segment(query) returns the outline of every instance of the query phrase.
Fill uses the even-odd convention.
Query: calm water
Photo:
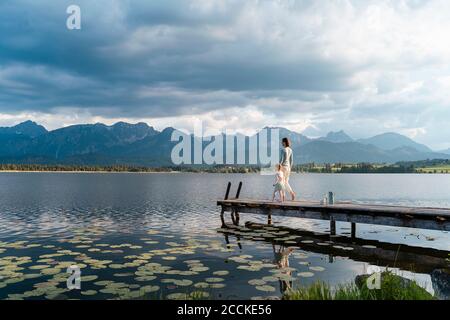
[[[302,230],[295,234],[276,229],[255,230],[242,227],[226,231],[222,229],[215,201],[223,197],[227,182],[232,181],[235,187],[240,180],[245,183],[240,197],[270,198],[273,176],[228,174],[123,174],[1,173],[0,178],[0,299],[65,299],[69,298],[100,299],[154,298],[158,297],[179,298],[192,293],[222,299],[279,297],[286,288],[301,286],[319,280],[334,284],[350,282],[373,265],[395,267],[405,277],[416,280],[432,293],[438,288],[432,274],[433,270],[443,268],[443,258],[450,249],[450,234],[445,232],[358,225],[357,236],[363,239],[355,243],[348,242],[349,224],[338,223],[338,233],[344,237],[330,238],[322,234],[329,228],[326,222],[297,219],[275,218],[275,224]],[[303,199],[320,199],[328,191],[334,191],[338,200],[444,207],[450,207],[450,175],[336,175],[302,174],[293,176],[291,185]],[[81,290],[66,290],[67,266],[77,264],[82,272]],[[241,225],[246,221],[263,222],[259,216],[243,214],[241,218]],[[396,262],[391,257],[398,251]]]

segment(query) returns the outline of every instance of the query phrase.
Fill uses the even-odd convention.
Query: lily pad
[[[215,283],[224,281],[225,279],[217,277],[208,277],[210,278],[206,278],[205,281],[209,283]]]
[[[313,266],[308,268],[313,271],[317,271],[320,272],[325,270],[325,268],[320,266]]]
[[[146,293],[148,293],[155,292],[160,290],[160,287],[158,286],[153,286],[149,285],[147,286],[141,287],[141,291],[142,290]]]
[[[181,280],[177,280],[173,282],[175,285],[180,286],[189,286],[193,284],[193,281],[185,279]]]
[[[88,290],[86,291],[82,291],[81,294],[84,295],[88,296],[92,296],[98,293],[96,292],[98,291],[92,290]]]
[[[194,286],[194,287],[199,288],[207,288],[211,286],[211,284],[204,282],[197,282],[199,283],[195,283]]]
[[[260,291],[268,292],[272,292],[276,291],[276,288],[272,286],[268,285],[263,285],[259,286],[256,286],[255,288]]]
[[[314,275],[314,273],[310,272],[301,272],[297,274],[298,276],[307,278],[309,277],[313,277]]]
[[[96,275],[87,275],[85,276],[81,276],[81,281],[84,282],[94,281],[94,280],[98,279],[98,276]]]
[[[249,284],[255,286],[262,286],[266,284],[266,281],[265,281],[261,279],[253,279],[248,281]]]

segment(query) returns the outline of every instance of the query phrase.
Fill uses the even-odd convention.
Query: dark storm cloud
[[[242,104],[252,96],[258,99],[258,92],[289,89],[316,90],[340,90],[345,87],[348,74],[347,70],[340,70],[335,64],[318,60],[309,55],[286,64],[279,52],[280,48],[271,46],[263,41],[256,42],[242,34],[221,37],[213,32],[229,29],[244,7],[237,1],[224,2],[223,6],[209,8],[200,2],[174,1],[78,1],[82,11],[82,31],[70,31],[65,28],[66,7],[74,1],[20,1],[5,1],[0,4],[0,79],[4,84],[0,90],[0,107],[2,111],[26,110],[47,111],[57,107],[99,108],[103,114],[109,107],[117,116],[123,113],[156,116],[163,116],[189,113],[195,110],[199,112]],[[148,97],[137,94],[144,87],[168,86],[185,90],[184,96],[173,96],[167,91],[165,96]],[[220,102],[197,99],[203,92],[223,90],[246,92]]]
[[[313,125],[324,133],[329,130],[346,129],[357,136],[388,130],[423,134],[423,141],[444,147],[448,144],[442,137],[442,121],[435,113],[446,115],[449,105],[448,87],[450,83],[448,32],[450,28],[450,2],[439,0],[385,0],[346,0],[315,1],[311,0],[262,1],[222,0],[95,0],[2,0],[0,6],[0,121],[5,124],[34,113],[65,117],[72,114],[75,120],[81,112],[86,122],[97,117],[102,119],[125,118],[130,119],[196,116],[204,116],[220,124],[224,114],[239,118],[244,111],[256,118],[247,124],[254,129],[261,126],[289,124],[299,129],[307,125]],[[74,3],[81,7],[82,29],[70,31],[66,27],[66,8]]]

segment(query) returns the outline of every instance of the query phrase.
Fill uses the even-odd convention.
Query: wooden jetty
[[[234,224],[238,224],[240,218],[239,213],[249,213],[266,215],[270,225],[272,222],[272,216],[282,216],[311,219],[326,220],[330,221],[330,232],[333,236],[336,232],[336,221],[351,223],[351,233],[354,238],[356,230],[356,223],[401,227],[427,229],[445,231],[450,231],[450,208],[413,207],[389,205],[365,204],[346,202],[337,202],[333,204],[321,204],[320,202],[308,201],[297,201],[273,202],[265,200],[243,199],[239,198],[242,186],[240,181],[235,198],[229,199],[231,183],[228,183],[225,199],[217,201],[217,205],[221,207],[221,215],[222,223],[225,224],[224,217],[224,212],[231,212],[231,217]]]

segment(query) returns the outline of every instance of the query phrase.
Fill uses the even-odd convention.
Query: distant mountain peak
[[[135,124],[122,121],[120,121],[112,125],[112,127],[145,127],[150,128],[150,126],[146,123],[145,122],[141,122],[135,123]]]
[[[20,123],[15,126],[15,127],[22,126],[27,125],[25,126],[31,125],[35,126],[39,125],[35,122],[31,120],[27,120],[25,121]]]
[[[358,142],[365,144],[370,144],[375,146],[383,150],[392,150],[403,147],[408,147],[416,149],[417,151],[426,152],[431,152],[432,150],[425,145],[416,142],[410,138],[406,136],[393,132],[387,132],[365,139],[359,139]]]
[[[279,131],[279,138],[281,139],[285,137],[290,139],[293,145],[303,145],[311,141],[311,139],[304,135],[300,133],[290,130],[286,128],[277,126],[272,126],[274,127],[266,127],[262,129],[278,129]]]
[[[45,134],[48,132],[45,127],[42,126],[33,121],[29,120],[28,120],[11,127],[6,127],[0,128],[0,133],[15,134],[22,135],[34,138],[35,137]]]
[[[338,131],[331,131],[324,137],[320,138],[320,140],[322,140],[335,143],[339,143],[350,142],[354,141],[350,136],[346,134],[344,130],[340,130]]]

